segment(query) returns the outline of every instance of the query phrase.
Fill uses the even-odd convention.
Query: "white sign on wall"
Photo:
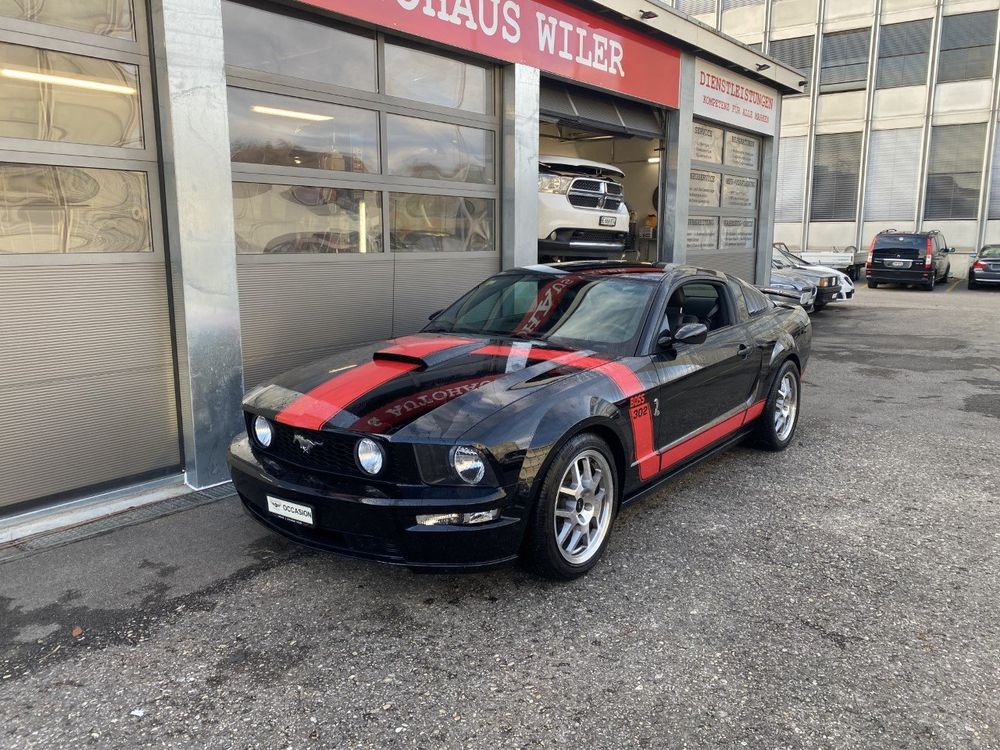
[[[702,116],[740,128],[773,136],[778,132],[777,104],[777,91],[699,58],[696,62],[696,71],[694,112],[696,116]]]

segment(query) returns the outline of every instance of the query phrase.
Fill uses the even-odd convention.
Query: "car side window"
[[[683,284],[673,291],[667,305],[662,330],[676,331],[683,325],[694,323],[704,324],[710,332],[732,325],[732,315],[722,284],[705,281],[691,281]]]
[[[751,318],[766,311],[772,307],[771,301],[762,293],[745,282],[740,282],[740,286],[742,290],[744,299]]]

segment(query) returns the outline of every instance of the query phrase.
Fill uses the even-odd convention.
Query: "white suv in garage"
[[[543,155],[539,157],[539,211],[538,232],[540,260],[592,258],[618,258],[624,252],[629,229],[629,214],[620,180],[624,177],[623,172],[614,166],[579,158]]]

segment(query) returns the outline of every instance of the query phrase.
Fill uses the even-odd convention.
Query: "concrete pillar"
[[[502,265],[504,269],[538,263],[538,176],[540,74],[538,69],[518,64],[503,67],[502,166]]]
[[[228,441],[243,428],[240,406],[243,389],[243,378],[235,248],[225,73],[220,0],[152,0],[151,21],[154,42],[163,162],[164,197],[177,351],[185,468],[188,485],[200,489],[229,479],[225,458]]]
[[[687,258],[686,244],[689,208],[689,192],[693,142],[693,116],[695,77],[695,56],[685,52],[681,57],[679,109],[667,111],[667,135],[662,160],[664,187],[661,191],[661,209],[658,221],[659,257],[662,262],[685,263]]]

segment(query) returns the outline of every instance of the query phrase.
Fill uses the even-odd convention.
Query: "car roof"
[[[560,275],[576,274],[596,277],[617,276],[627,276],[631,278],[640,278],[658,282],[679,277],[699,276],[716,278],[723,281],[727,280],[726,274],[715,270],[687,265],[664,263],[640,263],[620,261],[591,261],[587,260],[533,265],[511,270],[514,271],[525,270],[537,273]]]

